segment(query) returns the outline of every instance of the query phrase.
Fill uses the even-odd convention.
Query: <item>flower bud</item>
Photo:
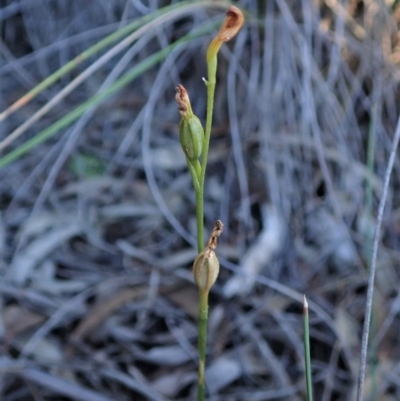
[[[176,97],[175,97],[179,107],[179,111],[182,117],[179,128],[180,143],[185,154],[189,161],[194,162],[200,157],[203,151],[204,139],[204,130],[200,121],[193,113],[188,95],[186,90],[182,85],[178,85]]]
[[[214,251],[209,249],[207,249],[200,253],[196,258],[193,265],[193,271],[194,279],[200,291],[208,293],[210,289],[215,282],[217,278],[219,273],[220,265],[219,261]]]

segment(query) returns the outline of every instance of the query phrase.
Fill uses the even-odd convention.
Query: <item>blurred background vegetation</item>
[[[195,255],[195,208],[190,176],[178,140],[179,115],[174,99],[176,85],[181,82],[189,92],[195,113],[204,121],[206,91],[201,78],[206,75],[205,50],[229,3],[224,1],[100,0],[1,0],[0,7],[0,333],[2,340],[0,393],[3,401],[64,400],[193,400],[196,386],[197,290],[192,282],[191,265]],[[210,231],[216,218],[226,225],[218,248],[222,270],[217,284],[212,290],[207,378],[210,401],[305,400],[301,312],[304,292],[310,301],[311,346],[316,400],[354,400],[372,237],[384,173],[399,112],[399,6],[396,0],[241,0],[233,3],[246,12],[246,24],[237,38],[221,49],[214,121],[205,196],[206,226]],[[400,163],[396,160],[381,234],[365,400],[400,400],[399,286],[400,236]],[[53,82],[35,95],[27,93],[73,59],[73,63]],[[114,35],[90,54],[80,54],[110,35]],[[10,111],[10,105],[22,98],[20,107]]]

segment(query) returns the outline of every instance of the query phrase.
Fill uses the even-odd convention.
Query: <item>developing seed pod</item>
[[[196,161],[201,155],[203,151],[204,139],[204,130],[200,121],[193,113],[187,92],[182,85],[178,85],[176,97],[175,97],[179,107],[178,108],[182,118],[179,127],[180,142],[183,150],[190,163]]]
[[[193,271],[194,279],[200,291],[208,293],[210,289],[215,282],[217,278],[219,273],[220,265],[219,261],[214,251],[210,249],[206,249],[206,250],[200,253],[196,258],[193,265]]]
[[[201,155],[203,150],[204,138],[204,131],[200,121],[194,114],[191,118],[187,119],[182,119],[179,126],[179,130],[180,142],[183,150],[185,154],[189,161],[193,162],[197,160]]]
[[[206,249],[197,256],[194,262],[193,269],[194,279],[200,291],[208,293],[210,289],[215,282],[219,274],[220,264],[214,250],[217,246],[217,241],[223,230],[223,223],[219,220],[215,220],[214,227],[207,244]]]

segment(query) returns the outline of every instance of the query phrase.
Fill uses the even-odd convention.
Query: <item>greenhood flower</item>
[[[208,61],[217,54],[222,44],[232,39],[240,30],[244,23],[244,18],[243,14],[240,9],[234,6],[230,6],[226,14],[226,17],[216,37],[212,41],[209,46],[207,52],[207,61]]]

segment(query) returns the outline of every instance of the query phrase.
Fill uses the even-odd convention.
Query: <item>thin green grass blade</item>
[[[141,75],[149,69],[161,61],[176,48],[181,45],[197,38],[213,30],[219,22],[214,22],[206,25],[185,36],[149,57],[115,82],[112,86],[83,103],[65,116],[47,128],[39,133],[34,137],[7,154],[0,159],[0,169],[14,161],[57,133],[62,129],[68,126],[78,119],[90,107],[98,104],[124,87],[129,83]]]
[[[0,121],[2,121],[18,109],[26,104],[47,88],[53,84],[63,76],[75,68],[84,61],[111,44],[116,41],[132,32],[161,15],[187,4],[191,3],[191,1],[186,1],[165,7],[138,19],[124,27],[109,35],[70,61],[45,79],[0,114]]]

